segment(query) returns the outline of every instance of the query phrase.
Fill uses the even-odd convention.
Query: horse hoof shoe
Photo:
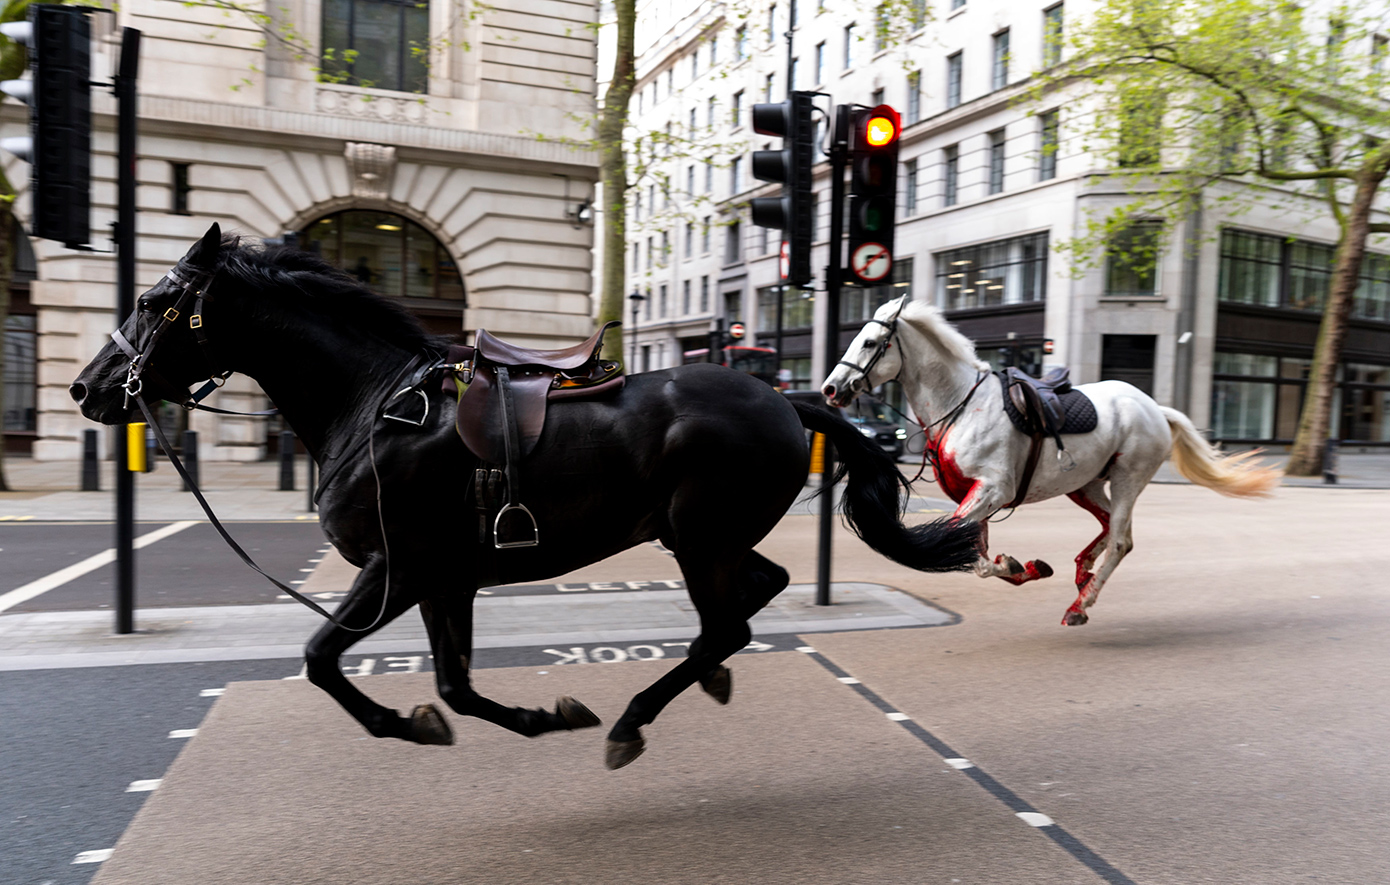
[[[415,707],[411,716],[412,737],[415,742],[428,745],[452,745],[454,741],[451,728],[433,704],[422,704]]]
[[[1086,613],[1078,611],[1070,611],[1066,613],[1063,622],[1063,626],[1077,626],[1086,624],[1090,618]]]
[[[1054,573],[1052,567],[1044,561],[1040,560],[1034,560],[1031,564],[1034,568],[1039,578],[1044,578],[1051,577]]]
[[[617,741],[610,739],[606,742],[605,765],[610,770],[616,770],[629,764],[641,755],[645,748],[645,739],[639,736],[635,741]]]
[[[732,671],[724,665],[719,665],[712,674],[701,680],[701,686],[706,693],[721,705],[727,705],[730,701],[732,690]]]
[[[557,699],[556,713],[564,722],[567,728],[572,730],[591,727],[601,724],[601,720],[584,704],[569,696],[563,696]]]

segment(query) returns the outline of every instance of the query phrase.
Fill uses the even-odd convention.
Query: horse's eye
[[[151,306],[148,300],[141,299],[138,306],[141,311],[147,312],[151,310]]]

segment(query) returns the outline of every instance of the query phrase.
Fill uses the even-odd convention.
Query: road
[[[681,881],[676,861],[698,864],[715,855],[743,880],[780,881],[824,850],[835,881],[859,881],[888,857],[915,875],[880,874],[875,881],[1277,883],[1390,880],[1383,835],[1390,823],[1390,665],[1389,492],[1352,489],[1284,489],[1271,501],[1232,501],[1185,486],[1154,486],[1141,497],[1136,516],[1135,545],[1083,628],[1057,625],[1074,592],[1066,578],[1072,557],[1096,532],[1094,520],[1064,500],[1035,505],[991,528],[992,551],[1050,560],[1059,575],[1024,587],[960,576],[919,576],[870,554],[844,531],[836,535],[836,578],[898,587],[958,617],[939,627],[768,636],[767,666],[733,665],[750,695],[712,716],[707,699],[682,697],[651,730],[649,755],[617,775],[600,771],[590,737],[518,744],[474,725],[467,740],[438,757],[451,777],[483,778],[492,813],[470,823],[467,844],[435,846],[485,860],[490,882],[558,880],[575,864],[594,863],[622,880]],[[200,692],[245,679],[270,688],[239,700],[242,717],[299,675],[297,659],[274,659],[0,672],[7,788],[0,808],[20,838],[0,846],[0,857],[25,863],[6,883],[85,882],[100,864],[71,864],[80,852],[110,848],[143,801],[166,819],[205,786],[276,798],[260,826],[339,846],[333,861],[367,868],[408,832],[382,818],[348,841],[333,832],[347,817],[304,816],[286,794],[299,756],[267,756],[286,772],[241,770],[241,780],[167,786],[149,793],[124,793],[133,781],[161,779],[181,748],[205,747],[198,764],[216,767],[236,741],[271,740],[280,728],[221,732],[221,743],[166,737],[172,730],[199,727],[215,701]],[[542,700],[556,677],[607,717],[658,662],[642,662],[664,640],[608,642],[595,635],[583,643],[480,648],[477,663],[514,697]],[[552,597],[620,607],[676,576],[670,558],[648,547],[565,577],[556,585],[499,591],[492,612],[533,604],[539,620]],[[832,690],[841,673],[989,777],[989,781],[919,782],[918,775],[949,776],[932,743],[873,732],[866,745],[850,747],[883,705],[823,699],[814,671],[777,663],[793,642],[810,642],[825,661]],[[428,701],[427,654],[402,647],[344,658],[369,692],[395,704]],[[834,794],[849,838],[863,838],[890,811],[912,840],[874,845],[874,858],[839,840],[799,841],[786,821],[809,819],[803,796]],[[534,836],[570,840],[563,866],[521,865],[487,821],[535,822],[542,790],[547,814]],[[801,582],[814,579],[814,518],[791,515],[760,548]],[[183,851],[176,815],[174,831],[131,830],[109,867],[114,881],[136,881],[141,844]],[[1085,853],[997,821],[1012,817],[1005,795],[1052,819]],[[400,755],[383,743],[357,743],[357,727],[330,706],[321,715],[361,766]],[[733,819],[690,817],[671,805],[693,789],[739,811]],[[216,839],[223,852],[285,851],[202,829],[190,821],[183,832]],[[674,854],[612,853],[612,840],[655,839],[661,833]],[[471,795],[469,780],[425,801],[446,818]],[[301,568],[319,552],[282,534],[285,569]],[[615,811],[626,789],[650,799],[641,819]],[[749,773],[762,770],[779,785],[775,795],[757,791]],[[787,719],[759,719],[758,699],[780,704]],[[878,779],[857,781],[850,772],[871,758]],[[796,741],[803,730],[826,739],[811,754]],[[778,731],[741,737],[739,726],[760,721]],[[820,718],[809,731],[795,725],[807,713]],[[746,767],[761,745],[773,755]],[[265,599],[246,594],[248,612]],[[295,742],[316,740],[300,727]]]

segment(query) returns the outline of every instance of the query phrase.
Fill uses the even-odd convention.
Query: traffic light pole
[[[123,31],[121,55],[113,89],[118,102],[118,214],[114,240],[118,254],[117,327],[121,325],[134,309],[136,260],[136,204],[137,78],[141,31],[126,27]],[[135,575],[134,570],[134,473],[128,468],[128,433],[116,433],[116,545],[117,566],[116,633],[127,634],[134,632]]]
[[[829,154],[831,177],[831,208],[828,264],[826,269],[825,326],[823,336],[823,350],[825,371],[836,365],[840,357],[839,314],[843,260],[842,245],[845,209],[844,174],[848,158],[849,128],[851,107],[839,104],[835,109],[832,144]],[[826,439],[824,449],[824,463],[822,476],[816,599],[816,605],[830,605],[831,559],[835,509],[833,451],[830,441]]]

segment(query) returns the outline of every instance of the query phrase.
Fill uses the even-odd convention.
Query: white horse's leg
[[[1105,543],[1110,531],[1111,509],[1110,501],[1104,489],[1105,479],[1096,479],[1079,490],[1068,494],[1068,498],[1091,514],[1101,523],[1102,532],[1083,549],[1076,559],[1076,577],[1075,582],[1078,590],[1082,590],[1093,577],[1091,570],[1101,552],[1101,545]]]
[[[1097,570],[1080,588],[1076,599],[1064,614],[1062,624],[1069,627],[1084,624],[1088,621],[1086,609],[1094,605],[1100,591],[1120,562],[1133,549],[1132,526],[1133,508],[1139,494],[1152,477],[1154,470],[1141,471],[1139,475],[1118,468],[1112,471],[1110,482],[1111,507],[1104,559]],[[1090,559],[1094,563],[1095,555],[1093,550]],[[1090,484],[1082,492],[1089,491]]]
[[[1001,508],[1007,501],[997,489],[977,483],[969,495],[960,505],[955,514],[956,518],[976,522],[981,525],[980,542],[980,555],[974,566],[974,572],[981,578],[997,577],[1016,585],[1051,576],[1054,571],[1045,561],[1037,560],[1021,564],[1011,556],[999,554],[991,560],[988,555],[988,517]]]

